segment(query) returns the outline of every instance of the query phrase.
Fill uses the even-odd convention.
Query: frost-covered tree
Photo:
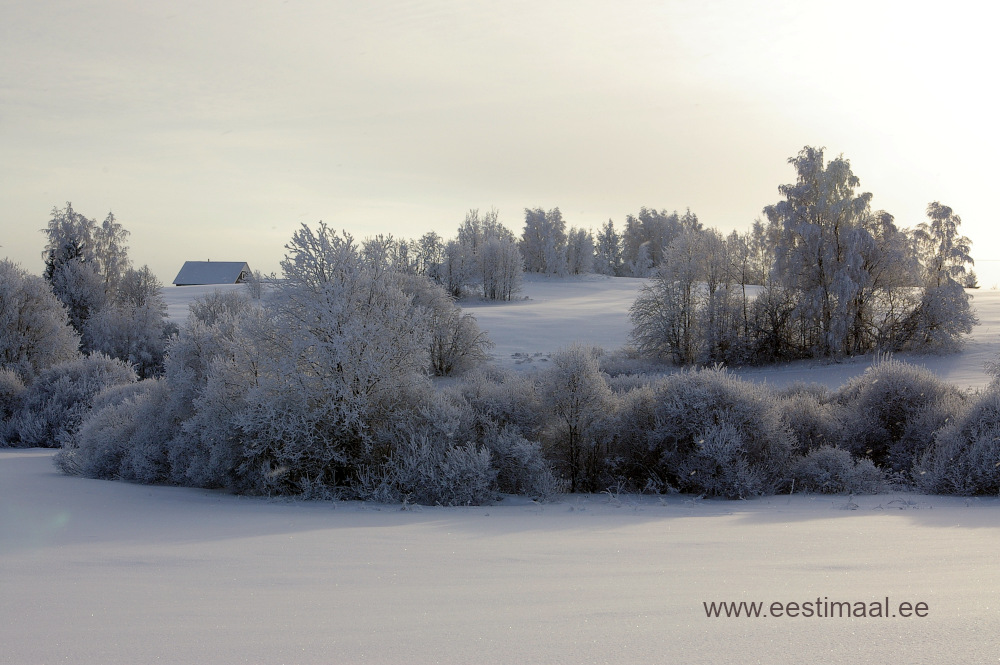
[[[622,240],[615,228],[613,222],[610,218],[601,228],[595,238],[595,249],[594,272],[612,276],[620,276],[623,270],[622,251]]]
[[[803,354],[827,356],[870,351],[884,341],[886,330],[895,326],[906,313],[894,309],[886,321],[884,308],[887,294],[892,294],[906,279],[907,258],[900,252],[901,238],[890,215],[870,212],[871,193],[856,193],[860,180],[852,172],[848,161],[841,156],[826,163],[822,149],[806,147],[789,161],[797,171],[797,182],[778,187],[785,200],[764,209],[771,224],[779,229],[775,251],[774,277],[795,299],[796,339],[792,342]]]
[[[688,209],[682,217],[676,211],[669,213],[665,210],[660,211],[643,207],[637,215],[628,215],[622,238],[622,254],[626,270],[630,276],[639,277],[649,276],[661,262],[665,251],[677,236],[683,233],[699,231],[703,228],[696,215]]]
[[[734,360],[739,354],[740,335],[742,322],[740,317],[741,309],[733,282],[733,261],[730,255],[730,245],[714,228],[692,234],[696,245],[703,258],[704,297],[703,326],[704,346],[700,360],[704,362],[722,362]]]
[[[853,235],[869,212],[870,193],[854,193],[861,181],[852,172],[848,161],[839,156],[826,165],[823,150],[806,146],[796,157],[788,159],[798,173],[796,183],[778,187],[785,200],[765,208],[765,213],[770,221],[781,226],[776,265],[777,274],[784,285],[796,294],[802,347],[813,348],[817,356],[850,353],[853,349],[846,348],[847,327],[854,314],[850,309],[859,288],[856,272],[860,267]]]
[[[44,368],[77,358],[79,351],[80,337],[70,324],[65,307],[56,297],[47,283],[40,277],[29,274],[19,266],[5,259],[0,262],[0,369],[14,371],[22,382],[31,382]]]
[[[629,313],[633,324],[632,339],[641,355],[672,361],[678,364],[705,363],[734,360],[740,356],[740,305],[733,281],[728,244],[716,230],[684,232],[673,240],[664,253],[662,262],[648,284],[644,286]]]
[[[112,297],[117,291],[122,280],[131,267],[131,262],[128,256],[128,247],[126,243],[129,233],[122,224],[118,222],[113,213],[109,213],[100,225],[95,225],[92,240],[93,252],[99,273],[103,278],[105,286],[105,293]]]
[[[166,321],[167,307],[162,295],[162,285],[146,265],[138,270],[129,268],[119,280],[114,298],[110,300],[87,320],[84,331],[84,337],[89,348],[130,363],[136,370],[140,378],[149,378],[161,373],[166,345]]]
[[[547,437],[554,456],[560,460],[570,479],[570,491],[576,492],[585,480],[592,480],[596,474],[600,454],[591,435],[591,429],[598,420],[606,416],[611,406],[613,396],[605,377],[601,372],[594,349],[576,344],[553,354],[552,363],[540,376],[539,394],[543,407],[550,415]]]
[[[570,229],[567,236],[566,265],[568,274],[588,274],[593,272],[595,248],[592,234],[587,230],[575,227]]]
[[[165,309],[159,295],[160,284],[148,269],[133,270],[128,255],[127,240],[129,233],[111,212],[100,224],[76,211],[67,203],[64,209],[54,209],[46,229],[45,275],[58,298],[66,305],[71,323],[81,336],[81,347],[84,352],[100,351],[135,364],[143,377],[158,372],[162,362],[165,331]]]
[[[924,290],[919,304],[905,323],[905,347],[949,351],[959,347],[963,336],[969,334],[978,321],[963,284],[967,276],[966,265],[971,264],[971,240],[959,234],[961,218],[949,207],[936,202],[928,204],[927,215],[930,221],[919,225],[914,234],[924,275]]]
[[[921,223],[914,231],[920,257],[928,282],[936,286],[940,286],[949,279],[962,284],[967,274],[966,266],[974,263],[971,254],[972,241],[959,233],[962,220],[950,207],[936,201],[928,204],[927,211],[928,222]]]
[[[493,236],[487,238],[480,247],[477,256],[478,271],[481,277],[482,297],[488,300],[510,301],[521,289],[523,274],[523,260],[517,240],[507,237]]]
[[[114,298],[118,285],[129,265],[126,242],[128,233],[110,212],[101,225],[73,209],[69,202],[64,209],[54,208],[49,222],[44,231],[47,241],[43,255],[46,267],[44,275],[51,285],[58,298],[67,306],[71,322],[77,330],[83,333],[86,321],[110,299]],[[91,350],[84,334],[84,351]]]
[[[72,259],[60,264],[53,264],[51,271],[46,267],[46,278],[53,292],[66,308],[71,325],[82,337],[82,350],[87,351],[91,350],[85,335],[85,330],[89,319],[106,304],[108,299],[103,278],[97,271],[94,264],[76,259]]]
[[[247,407],[240,416],[244,473],[256,472],[258,491],[301,491],[302,483],[320,483],[331,486],[349,483],[359,466],[387,453],[376,446],[378,430],[406,412],[418,393],[426,389],[429,363],[429,324],[402,289],[396,272],[377,263],[377,256],[361,250],[349,234],[336,234],[322,222],[316,231],[305,225],[293,235],[282,264],[284,279],[277,285],[270,308],[284,338],[275,341],[275,354],[264,356],[255,384],[246,395]]]
[[[771,223],[766,224],[759,218],[754,221],[749,232],[747,240],[749,255],[750,283],[766,287],[770,284],[775,256],[774,250],[777,245],[777,240],[780,234],[780,228],[777,224]]]
[[[61,267],[68,263],[76,261],[95,265],[97,259],[94,251],[93,238],[96,227],[95,221],[74,210],[71,203],[67,203],[65,209],[53,208],[51,213],[52,217],[43,231],[46,235],[47,241],[43,256],[46,266],[44,275],[46,279],[51,280]]]
[[[478,273],[475,256],[470,248],[456,240],[451,240],[445,246],[443,252],[443,260],[440,271],[439,281],[454,298],[461,298],[466,288],[470,283],[476,283]]]
[[[440,266],[427,273],[433,280],[444,286],[453,297],[460,298],[468,292],[475,291],[486,300],[510,300],[520,290],[524,264],[519,245],[512,231],[503,226],[495,209],[483,214],[474,208],[468,212],[458,231],[457,238],[444,245],[441,252]],[[421,242],[435,240],[426,236]]]
[[[483,244],[491,238],[514,241],[516,238],[513,232],[506,228],[499,220],[499,211],[493,208],[485,213],[480,213],[478,209],[473,209],[468,212],[463,222],[458,229],[457,241],[471,249],[473,253],[478,253]]]
[[[699,327],[699,316],[704,294],[702,279],[704,272],[704,258],[695,233],[681,235],[672,242],[656,274],[642,290],[630,309],[630,316],[633,326],[631,338],[640,354],[681,364],[694,363],[700,354],[702,342]]]
[[[546,212],[542,208],[525,209],[525,224],[521,240],[521,249],[524,259],[526,271],[554,275],[566,274],[566,224],[558,207]]]
[[[757,278],[759,273],[755,271],[753,264],[753,251],[751,247],[751,233],[741,234],[734,230],[725,240],[728,265],[727,272],[729,277],[739,290],[738,294],[740,315],[739,320],[739,335],[745,339],[750,336],[750,306],[753,300],[747,288],[758,283]]]
[[[415,274],[424,275],[441,284],[441,267],[444,261],[444,250],[445,244],[442,238],[436,233],[432,231],[423,235],[420,239],[416,241],[415,258],[417,268]]]
[[[465,372],[485,362],[488,351],[493,345],[485,333],[481,331],[473,315],[464,313],[444,288],[423,276],[402,276],[401,284],[404,292],[411,296],[416,318],[426,317],[430,340],[430,369],[435,375],[444,376]]]

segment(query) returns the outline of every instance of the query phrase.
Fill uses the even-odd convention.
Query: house
[[[180,286],[222,284],[235,284],[245,282],[252,274],[247,262],[240,262],[186,261],[173,281],[173,285]]]

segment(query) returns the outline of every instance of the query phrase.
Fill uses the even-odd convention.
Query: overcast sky
[[[996,11],[982,1],[940,3],[780,0],[562,2],[441,0],[401,2],[308,0],[174,0],[164,3],[111,0],[0,0],[0,253],[40,273],[44,228],[52,208],[71,201],[76,210],[100,221],[111,210],[130,232],[131,257],[169,283],[186,259],[243,260],[266,272],[275,271],[295,228],[322,220],[362,238],[379,232],[414,238],[432,230],[451,238],[468,209],[496,207],[504,224],[520,233],[524,207],[560,207],[569,225],[596,228],[611,217],[618,225],[641,207],[695,212],[706,226],[745,230],[795,174],[786,160],[808,144],[849,159],[865,190],[904,227],[923,222],[927,202],[941,200],[962,216],[983,276],[999,256],[993,228],[997,172]]]

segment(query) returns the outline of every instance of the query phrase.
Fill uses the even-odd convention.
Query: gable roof
[[[186,261],[172,283],[177,286],[190,285],[223,284],[233,284],[243,282],[251,273],[247,262]]]

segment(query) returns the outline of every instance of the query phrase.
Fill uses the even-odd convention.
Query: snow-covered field
[[[997,663],[1000,628],[1000,498],[963,499],[907,495],[844,497],[797,495],[738,502],[672,497],[569,496],[541,506],[519,498],[481,508],[399,507],[352,503],[272,501],[193,489],[142,486],[61,476],[51,464],[52,451],[0,449],[0,663],[930,663]],[[628,334],[627,312],[639,280],[529,280],[526,301],[507,305],[467,305],[495,340],[497,362],[541,366],[545,355],[574,340],[617,348]],[[983,385],[982,363],[1000,349],[1000,292],[979,291],[975,301],[982,322],[963,354],[915,359],[961,385]],[[865,363],[803,364],[745,373],[778,384],[801,379],[837,384]],[[708,618],[704,602],[762,602],[765,615],[776,601],[798,617]],[[830,617],[830,603],[864,604],[869,615],[888,598],[890,617]],[[181,319],[189,290],[166,289],[175,321]],[[927,616],[902,616],[906,602]]]
[[[545,365],[547,355],[573,341],[599,346],[610,352],[627,344],[631,326],[627,313],[645,280],[633,278],[609,278],[592,274],[579,278],[555,279],[530,275],[526,277],[524,295],[528,299],[506,304],[463,302],[463,308],[476,316],[481,328],[487,331],[496,344],[493,354],[495,362],[517,368],[534,368]],[[981,322],[967,341],[963,353],[943,355],[897,354],[898,359],[926,367],[947,380],[962,387],[980,387],[989,383],[990,377],[983,372],[984,362],[995,358],[1000,350],[1000,289],[970,291]],[[874,358],[868,356],[839,362],[819,361],[794,362],[771,367],[735,370],[743,377],[781,387],[800,381],[821,383],[835,389],[852,377],[863,373]]]
[[[744,502],[574,496],[543,506],[521,501],[480,508],[426,508],[403,511],[394,506],[266,501],[200,490],[140,486],[57,475],[49,451],[0,450],[0,663],[771,663],[996,663],[1000,616],[1000,504],[999,500],[905,496],[849,497],[784,496]],[[885,602],[896,614],[900,603],[926,603],[926,616],[869,618],[811,617],[707,618],[704,602],[803,602]]]

